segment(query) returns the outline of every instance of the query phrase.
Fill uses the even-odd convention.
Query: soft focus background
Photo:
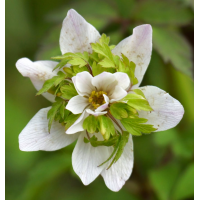
[[[92,200],[110,199],[117,200],[125,199],[142,200],[188,200],[193,199],[194,175],[194,145],[193,122],[194,118],[193,89],[193,1],[188,0],[77,0],[6,0],[6,120],[6,200],[77,200],[81,199]],[[134,150],[135,160],[133,173],[121,191],[117,193],[112,192],[106,187],[102,178],[100,177],[87,187],[83,185],[78,177],[73,171],[71,161],[71,156],[74,144],[55,152],[20,152],[18,145],[18,136],[21,131],[38,110],[51,104],[41,96],[35,97],[36,92],[30,80],[21,76],[14,65],[20,57],[27,57],[33,60],[43,60],[61,54],[59,48],[59,37],[62,21],[71,7],[78,11],[87,21],[95,26],[100,32],[111,36],[111,43],[116,44],[124,38],[132,34],[132,30],[135,26],[147,23],[151,24],[153,28],[153,50],[151,62],[141,85],[154,85],[166,91],[181,102],[185,109],[185,115],[178,126],[170,130],[134,138]]]

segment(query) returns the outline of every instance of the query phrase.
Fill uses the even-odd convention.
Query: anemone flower
[[[95,76],[90,71],[84,71],[77,73],[71,77],[70,83],[74,86],[76,93],[72,98],[68,100],[65,108],[78,118],[67,129],[58,121],[53,120],[50,133],[48,130],[48,123],[47,114],[52,107],[44,108],[38,111],[19,135],[19,146],[21,151],[39,151],[37,150],[52,151],[57,150],[67,146],[77,140],[72,156],[72,161],[73,169],[80,178],[84,185],[88,185],[100,175],[102,176],[108,188],[113,191],[119,191],[129,178],[132,172],[134,160],[133,151],[133,142],[131,133],[128,135],[128,139],[124,147],[123,152],[118,160],[107,169],[111,162],[111,160],[101,166],[101,164],[109,158],[113,151],[114,146],[92,146],[90,142],[84,142],[84,138],[95,136],[100,142],[106,138],[100,132],[88,133],[83,126],[84,120],[89,116],[99,117],[100,116],[110,116],[116,130],[126,130],[128,126],[126,126],[117,119],[111,115],[109,109],[115,103],[120,101],[125,105],[129,100],[123,100],[127,95],[132,94],[135,89],[140,90],[152,109],[150,111],[137,109],[138,118],[147,119],[148,123],[152,125],[155,131],[163,131],[175,127],[182,118],[184,111],[183,107],[180,102],[158,87],[152,86],[139,87],[150,61],[152,49],[152,29],[150,25],[142,25],[133,28],[133,34],[122,41],[112,49],[112,54],[121,58],[123,54],[129,61],[135,63],[135,76],[138,80],[136,84],[131,84],[131,78],[124,72],[116,71],[113,73],[105,71]],[[101,37],[98,31],[73,9],[68,11],[63,23],[60,36],[60,48],[63,56],[67,53],[82,53],[87,52],[90,56],[93,52],[92,44],[98,42]],[[53,70],[58,64],[58,62],[52,61],[39,61],[33,62],[27,58],[22,58],[17,61],[16,66],[19,72],[24,76],[30,78],[37,91],[40,90],[46,81],[54,77],[60,69]],[[55,96],[48,92],[44,92],[43,96],[52,102],[55,100]]]

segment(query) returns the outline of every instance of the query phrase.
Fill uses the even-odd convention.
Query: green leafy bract
[[[119,120],[123,118],[133,118],[133,117],[138,115],[137,111],[135,111],[137,110],[133,108],[125,103],[122,103],[121,102],[117,103],[111,104],[110,109],[111,114],[117,119],[119,119]]]
[[[78,114],[76,115],[72,113],[70,113],[64,120],[65,126],[65,130],[67,130],[70,126],[74,124],[75,121],[79,118],[81,114]]]
[[[107,117],[103,115],[102,115],[98,117],[99,125],[99,130],[103,136],[105,140],[107,140],[112,136],[110,135],[114,136],[115,134],[115,128],[110,118]]]
[[[60,88],[61,94],[62,92],[61,96],[65,99],[69,100],[73,97],[77,95],[78,95],[78,94],[73,84],[71,83],[69,83],[69,84],[61,86]]]
[[[123,54],[121,54],[122,58],[119,62],[119,69],[118,67],[117,71],[126,73],[129,77],[131,81],[131,84],[134,85],[138,83],[138,81],[134,74],[136,65],[131,61],[129,61],[127,57]]]
[[[49,119],[48,124],[48,131],[50,132],[51,127],[53,122],[55,119],[57,113],[59,113],[63,119],[64,117],[65,102],[61,99],[62,98],[56,97],[56,102],[53,103],[51,109],[48,111],[47,116],[48,121]]]
[[[60,69],[65,65],[68,63],[72,65],[76,65],[77,66],[82,67],[87,65],[89,60],[89,56],[88,52],[84,52],[83,54],[81,53],[65,53],[64,55],[60,56],[52,57],[52,59],[57,60],[61,60],[61,61],[54,69],[54,70],[58,68]]]
[[[146,98],[142,91],[140,89],[136,89],[131,91],[135,93],[130,93],[120,101],[124,102],[125,101],[128,105],[134,108],[139,111],[142,110],[147,111],[151,111],[153,110],[149,104],[149,103]]]
[[[92,143],[90,144],[94,147],[101,146],[111,146],[115,145],[118,141],[119,137],[119,135],[116,135],[116,136],[109,139],[110,140],[98,141],[96,136],[94,134],[89,140],[86,138],[84,138],[84,142],[87,143]]]
[[[89,133],[93,133],[96,132],[99,126],[98,127],[99,123],[98,125],[98,120],[92,115],[89,116],[84,120],[83,124],[83,128],[87,130]]]
[[[123,135],[119,134],[118,136],[118,140],[114,146],[114,149],[112,153],[108,159],[100,165],[98,166],[101,166],[109,161],[113,158],[112,162],[110,164],[107,169],[108,169],[113,165],[111,164],[116,163],[121,156],[127,143],[129,138],[129,133],[125,131],[121,134]],[[114,159],[113,157],[114,155]]]
[[[137,136],[141,136],[143,134],[141,133],[148,134],[152,132],[158,130],[152,126],[154,125],[147,124],[145,123],[149,120],[142,118],[136,117],[134,118],[121,119],[121,122],[122,124],[128,132],[129,132],[133,135]]]
[[[64,73],[60,71],[57,73],[57,76],[55,76],[50,79],[48,79],[48,80],[44,82],[43,87],[38,91],[36,95],[39,95],[43,93],[48,91],[49,90],[53,87],[58,85],[59,84],[64,80],[67,78],[67,74]]]

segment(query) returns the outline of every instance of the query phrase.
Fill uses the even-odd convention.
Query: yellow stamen
[[[95,109],[102,105],[106,103],[104,99],[103,94],[107,95],[107,93],[103,91],[97,91],[99,92],[95,91],[92,91],[90,96],[88,100],[92,105]]]

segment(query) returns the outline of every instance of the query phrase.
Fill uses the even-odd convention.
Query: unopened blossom
[[[132,135],[130,133],[128,141],[121,156],[117,162],[107,169],[111,161],[101,165],[113,153],[113,147],[100,146],[94,147],[89,143],[84,143],[84,137],[95,135],[99,140],[103,140],[101,133],[86,133],[83,127],[84,119],[90,115],[97,116],[109,114],[108,111],[111,104],[122,99],[134,89],[139,89],[143,92],[153,111],[138,111],[139,117],[148,119],[148,123],[154,126],[158,131],[163,131],[175,127],[182,118],[184,111],[183,107],[180,102],[158,87],[152,86],[139,87],[150,61],[152,49],[152,29],[150,25],[142,25],[133,29],[133,34],[120,42],[112,51],[113,54],[118,56],[125,55],[128,59],[136,64],[135,73],[138,83],[132,86],[129,76],[125,73],[121,72],[109,73],[111,72],[103,72],[95,76],[87,71],[80,72],[71,78],[78,95],[71,97],[65,108],[75,114],[80,114],[79,118],[66,130],[64,126],[57,121],[53,121],[51,128],[51,132],[48,131],[48,125],[47,114],[51,107],[41,109],[36,114],[22,131],[19,136],[19,146],[22,151],[37,151],[39,150],[52,151],[60,149],[78,140],[72,154],[72,162],[73,168],[84,184],[88,185],[100,175],[102,176],[108,188],[113,191],[119,191],[129,178],[132,172],[134,160]],[[64,20],[60,36],[60,47],[62,54],[70,52],[75,53],[79,52],[81,53],[85,52],[92,53],[91,43],[97,42],[101,37],[98,31],[73,9],[72,9],[68,11],[67,16]],[[17,61],[16,66],[20,73],[25,77],[29,77],[37,90],[41,89],[45,81],[57,75],[58,70],[53,70],[59,62],[52,61],[39,61],[33,62],[27,58],[22,58]],[[42,95],[53,103],[55,98],[52,94],[47,92]],[[122,124],[118,121],[123,130],[125,130]],[[118,128],[115,123],[116,130]]]

